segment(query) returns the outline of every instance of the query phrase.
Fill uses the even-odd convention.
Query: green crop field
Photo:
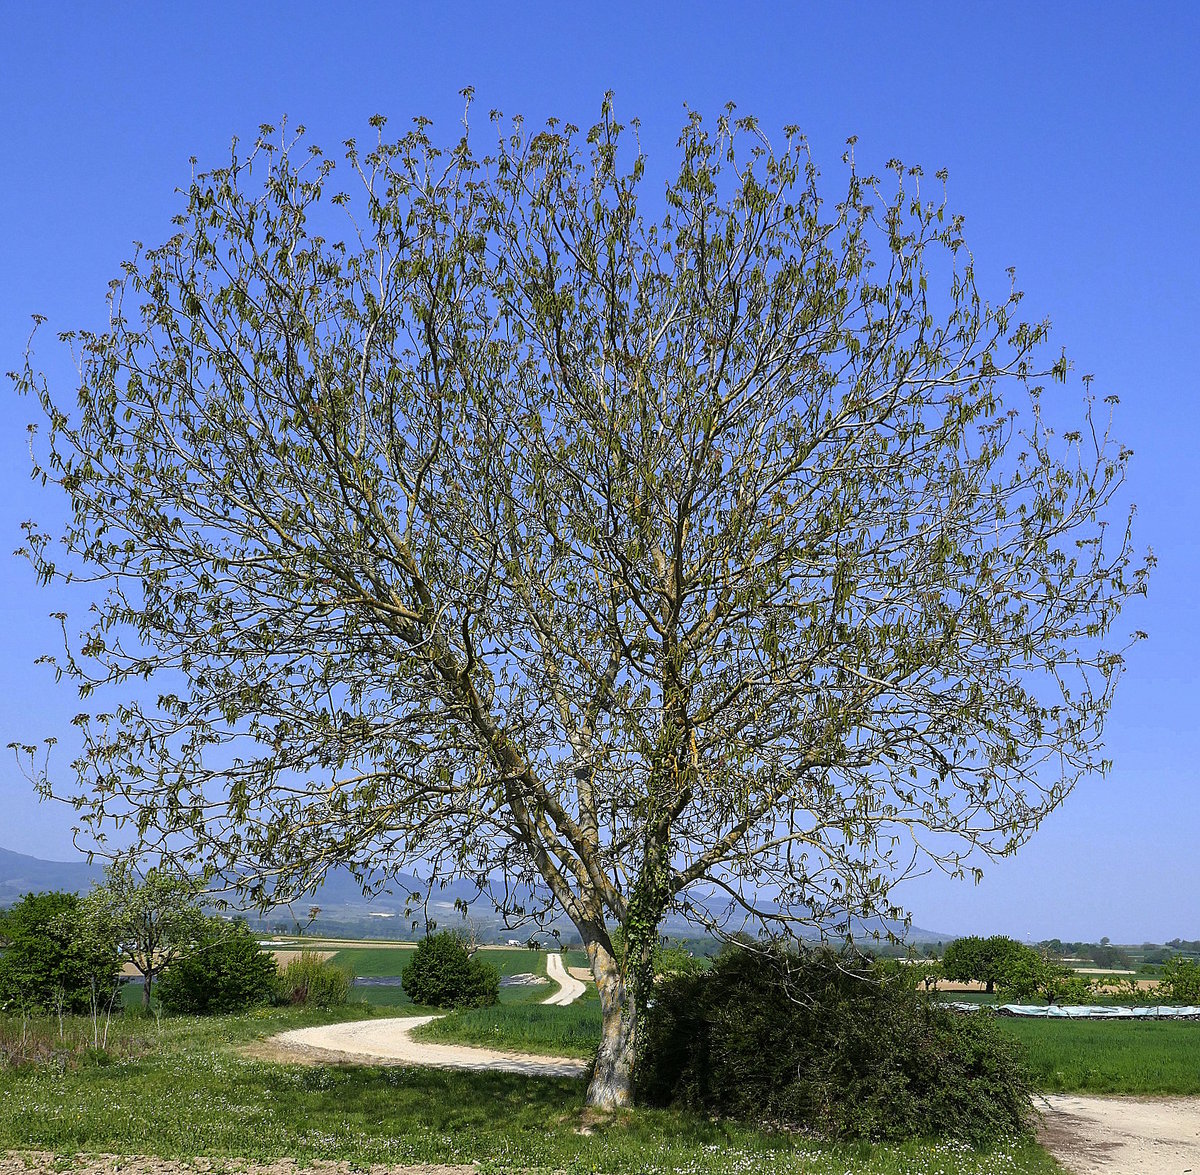
[[[371,977],[386,977],[399,976],[411,960],[415,947],[366,947],[345,948],[337,950],[331,961],[347,969],[356,976]]]
[[[290,1027],[364,1017],[362,1005],[332,1012],[270,1009],[232,1018],[114,1019],[107,1055],[79,1055],[67,1064],[32,1064],[0,1069],[0,1150],[47,1150],[65,1157],[80,1151],[145,1156],[317,1160],[344,1160],[354,1163],[477,1163],[481,1175],[504,1171],[606,1172],[611,1174],[776,1175],[803,1171],[806,1175],[1047,1175],[1058,1166],[1029,1139],[980,1153],[950,1143],[834,1146],[729,1122],[712,1122],[675,1112],[641,1110],[589,1125],[591,1133],[581,1133],[583,1082],[417,1068],[307,1067],[250,1059],[240,1048]],[[0,1032],[38,1031],[50,1042],[59,1031],[52,1019],[33,1026],[0,1017]],[[67,1033],[89,1031],[85,1023],[71,1023]]]
[[[1001,1026],[1019,1039],[1025,1047],[1035,1086],[1045,1091],[1151,1095],[1200,1094],[1200,1022],[1140,1021],[1083,1021],[1004,1018]]]
[[[397,978],[411,960],[415,946],[371,946],[338,948],[331,961],[358,976],[369,978]],[[478,956],[497,968],[503,976],[526,973],[546,976],[546,953],[522,948],[483,948]],[[392,1009],[401,1012],[416,1009],[401,987],[364,984],[353,987],[351,997],[373,1007]],[[521,1004],[539,1001],[558,989],[552,983],[528,987],[501,987],[500,995],[501,1004]],[[322,949],[318,941],[315,949]]]
[[[400,975],[411,959],[415,946],[404,945],[394,947],[372,946],[341,948],[333,955],[332,961],[351,970],[356,976],[373,977],[391,977]],[[522,948],[483,948],[479,953],[479,957],[497,968],[502,975],[525,973],[546,974],[546,953]],[[318,941],[314,949],[322,949]]]
[[[598,999],[590,999],[564,1007],[533,1004],[502,1004],[494,1007],[459,1010],[420,1028],[414,1033],[418,1039],[468,1044],[526,1053],[591,1059],[595,1053],[599,1039],[601,1018]]]

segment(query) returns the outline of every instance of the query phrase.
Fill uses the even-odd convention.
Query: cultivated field
[[[1014,1018],[1002,1020],[1003,1027],[1023,1042],[1037,1087],[1046,1091],[1136,1095],[1200,1095],[1200,1022],[1027,1020]]]

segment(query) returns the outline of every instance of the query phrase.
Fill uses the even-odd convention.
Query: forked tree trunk
[[[592,940],[585,944],[598,989],[602,1012],[601,1038],[593,1074],[586,1096],[586,1106],[607,1110],[629,1107],[633,1102],[633,1079],[638,1013],[632,991],[621,972],[608,944]]]

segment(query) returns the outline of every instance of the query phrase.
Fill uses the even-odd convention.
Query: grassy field
[[[592,1134],[580,1134],[583,1088],[580,1082],[422,1069],[304,1067],[251,1060],[239,1054],[238,1047],[287,1028],[364,1016],[362,1005],[330,1013],[275,1009],[237,1017],[115,1020],[109,1057],[81,1057],[66,1065],[0,1069],[0,1150],[101,1151],[130,1155],[340,1159],[357,1163],[478,1162],[480,1172],[542,1170],[569,1173],[732,1175],[739,1173],[835,1175],[1041,1175],[1058,1169],[1032,1142],[1019,1142],[982,1154],[949,1144],[831,1147],[731,1123],[714,1123],[676,1113],[641,1111],[594,1125]],[[40,1026],[49,1035],[58,1030],[51,1021]]]
[[[365,946],[337,949],[331,961],[350,970],[357,976],[370,977],[398,977],[410,961],[415,948],[411,946]],[[525,973],[546,974],[546,953],[522,948],[483,948],[479,953],[479,957],[498,968],[502,975]],[[314,949],[324,949],[318,941],[314,941]]]
[[[1048,1092],[1087,1092],[1099,1094],[1200,1095],[1200,1022],[1078,1021],[1003,1018],[999,1025],[1023,1043],[1036,1088]],[[480,1045],[512,1051],[589,1058],[599,1038],[599,1009],[593,992],[590,999],[564,1008],[543,1007],[474,1009],[456,1012],[417,1031],[419,1036],[433,1040]]]
[[[537,1005],[508,1005],[457,1011],[418,1029],[415,1034],[416,1038],[444,1042],[455,1042],[527,1053],[590,1059],[595,1054],[600,1032],[600,1009],[598,999],[592,998],[564,1007]]]
[[[399,976],[411,960],[415,947],[372,947],[371,946],[339,949],[332,957],[332,961],[352,972],[355,976],[370,977],[386,977]]]
[[[1002,1019],[1002,1026],[1023,1043],[1037,1088],[1048,1091],[1112,1094],[1200,1094],[1200,1022],[1182,1022],[1022,1020]]]
[[[358,976],[370,978],[399,977],[412,958],[414,947],[365,946],[337,950],[331,961]],[[484,948],[479,956],[497,968],[503,976],[525,973],[546,975],[546,956],[544,952],[507,948]],[[360,1000],[374,1007],[402,1012],[413,1008],[412,1002],[400,986],[357,985],[352,992],[352,998]],[[502,1005],[534,1002],[557,990],[552,984],[532,987],[502,987],[500,993]]]

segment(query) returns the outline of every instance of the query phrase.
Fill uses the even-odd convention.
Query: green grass
[[[356,976],[373,977],[399,976],[412,958],[415,947],[357,947],[337,949],[332,961],[351,970]],[[480,951],[478,957],[498,968],[502,976],[521,973],[546,974],[546,956],[544,952],[507,948],[492,949],[486,948]]]
[[[1045,1091],[1109,1094],[1200,1094],[1200,1022],[1138,1021],[1077,1021],[1004,1018],[1000,1025],[1024,1044],[1036,1087]]]
[[[600,1010],[598,1001],[593,999],[562,1007],[533,1004],[501,1004],[495,1007],[459,1010],[418,1029],[414,1034],[419,1039],[467,1044],[525,1053],[590,1059],[595,1054],[600,1032]]]
[[[339,949],[333,957],[333,962],[349,969],[354,975],[373,978],[399,976],[412,958],[414,947],[357,947]],[[524,973],[546,974],[546,953],[519,949],[483,949],[478,956],[499,969],[502,976]],[[361,1001],[373,1007],[405,1011],[415,1007],[401,987],[360,985],[351,989],[351,999]],[[535,987],[501,987],[500,999],[503,1004],[521,1004],[539,1001],[558,988],[543,985]]]
[[[1036,1088],[1045,1091],[1070,1091],[1117,1094],[1200,1095],[1200,1022],[1080,1021],[1003,1018],[998,1023],[1024,1044]],[[516,1052],[590,1058],[599,1038],[600,1012],[593,991],[590,998],[561,1009],[534,1005],[465,1010],[452,1013],[418,1030],[418,1037],[431,1040],[478,1045]]]
[[[638,1111],[595,1126],[592,1135],[578,1134],[584,1088],[582,1082],[423,1069],[292,1066],[252,1060],[239,1055],[237,1046],[291,1027],[362,1017],[363,1007],[330,1011],[272,1009],[232,1018],[121,1019],[112,1028],[125,1059],[106,1064],[86,1059],[77,1067],[0,1070],[0,1150],[48,1150],[65,1156],[81,1151],[172,1157],[339,1159],[362,1165],[373,1163],[478,1162],[481,1173],[529,1169],[569,1173],[737,1175],[800,1173],[810,1175],[1040,1175],[1058,1170],[1046,1154],[1028,1140],[982,1154],[945,1144],[832,1147],[731,1123],[714,1123],[674,1112]]]
[[[331,959],[335,964],[348,968],[355,976],[374,977],[399,976],[411,960],[415,947],[362,947],[338,949]]]

